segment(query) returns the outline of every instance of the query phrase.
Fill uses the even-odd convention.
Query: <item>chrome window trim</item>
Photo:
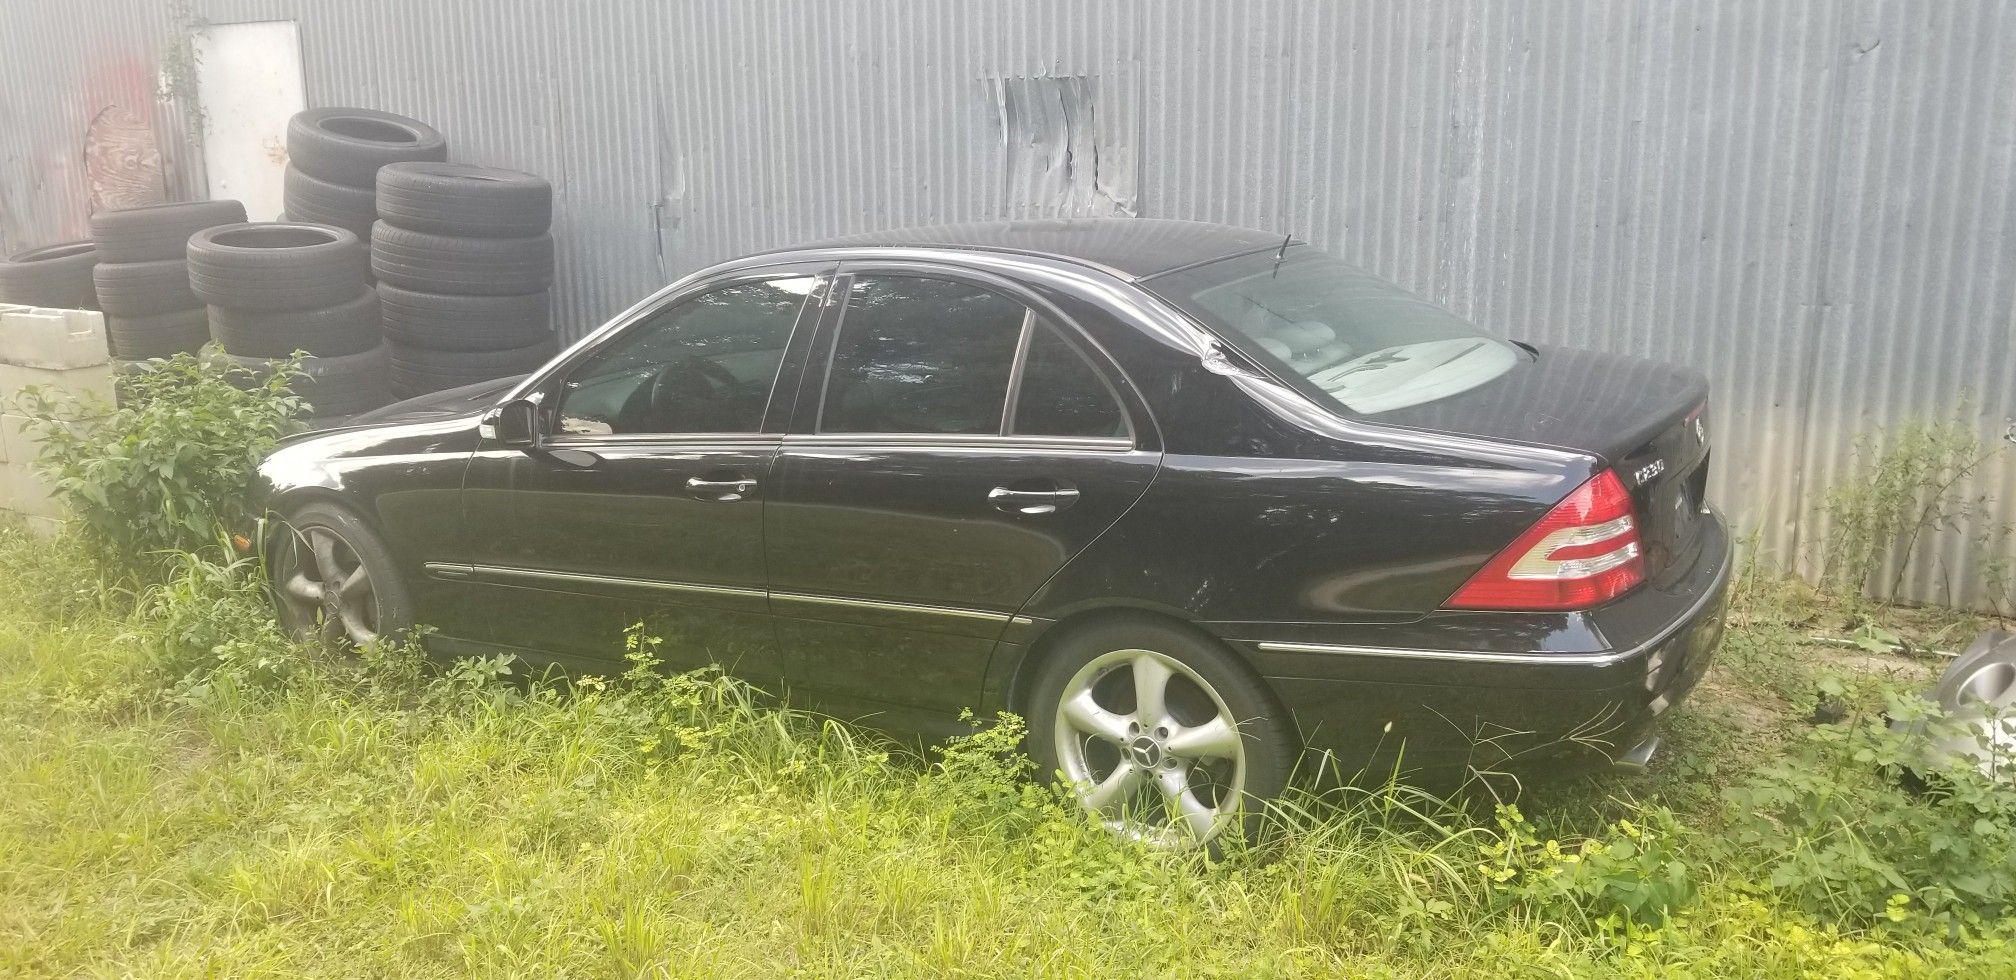
[[[579,435],[552,436],[541,440],[539,448],[581,448],[665,445],[687,445],[720,446],[726,448],[774,448],[780,445],[783,435],[779,433],[695,433]]]
[[[987,434],[853,433],[786,434],[783,438],[784,445],[873,446],[879,448],[906,449],[972,448],[977,449],[1018,449],[1097,452],[1131,452],[1136,448],[1131,440],[1114,437],[1075,437],[1007,436]]]
[[[1004,401],[1003,413],[998,432],[1002,436],[1012,435],[1014,418],[1019,404],[1020,389],[1033,336],[1037,315],[1034,309],[1025,305],[1025,313],[1019,331],[1016,348],[1012,361]]]

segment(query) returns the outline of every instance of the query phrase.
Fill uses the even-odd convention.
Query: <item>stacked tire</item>
[[[288,164],[282,177],[285,220],[331,225],[349,230],[362,241],[368,241],[376,217],[375,182],[377,170],[390,163],[446,160],[446,143],[440,133],[422,122],[395,114],[360,108],[334,107],[302,111],[291,118],[287,130]]]
[[[294,384],[294,392],[310,404],[309,417],[322,420],[351,416],[389,403],[388,358],[382,339],[377,295],[366,281],[367,251],[358,236],[340,227],[299,222],[237,223],[205,230],[188,239],[187,258],[189,282],[194,294],[207,304],[209,332],[236,366],[263,380],[271,374],[276,363],[305,352],[302,368],[307,376]]]
[[[198,351],[210,338],[209,324],[203,301],[193,292],[185,257],[190,236],[214,226],[245,222],[247,213],[238,201],[225,200],[169,204],[99,212],[89,219],[97,262],[92,271],[95,294],[106,319],[108,338],[115,360],[138,361]]]
[[[90,240],[81,240],[50,245],[19,252],[0,262],[0,303],[63,309],[98,309],[92,273],[98,261],[95,247]]]
[[[378,221],[372,229],[371,261],[384,318],[393,391],[401,398],[529,372],[549,359],[557,348],[552,334],[549,291],[553,278],[553,242],[549,232],[553,196],[548,182],[532,174],[477,166],[428,162],[392,164],[378,171]]]

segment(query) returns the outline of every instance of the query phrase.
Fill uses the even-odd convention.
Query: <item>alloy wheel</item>
[[[377,596],[367,569],[354,547],[330,527],[310,526],[293,531],[277,557],[274,579],[276,596],[287,624],[301,633],[318,636],[326,644],[364,649],[380,639]]]
[[[1242,805],[1247,753],[1236,720],[1222,698],[1198,672],[1169,655],[1138,648],[1104,653],[1080,669],[1063,687],[1054,730],[1060,768],[1086,809],[1126,836],[1168,846],[1194,846],[1208,841],[1228,825]]]

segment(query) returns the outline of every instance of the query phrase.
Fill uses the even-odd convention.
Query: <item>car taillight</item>
[[[1614,471],[1605,470],[1576,489],[1513,543],[1490,560],[1445,602],[1447,608],[1510,610],[1566,610],[1593,607],[1622,594],[1644,581],[1642,548],[1630,497]]]

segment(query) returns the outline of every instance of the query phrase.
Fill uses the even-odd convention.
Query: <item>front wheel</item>
[[[408,634],[414,621],[410,596],[398,575],[392,556],[377,535],[355,515],[339,507],[320,503],[304,506],[276,524],[269,550],[269,570],[280,624],[298,639],[318,638],[327,645],[361,650],[386,639],[399,640]]]
[[[1031,689],[1030,734],[1037,761],[1072,786],[1082,805],[1118,834],[1167,846],[1185,847],[1208,844],[1235,824],[1250,826],[1261,805],[1285,789],[1297,746],[1291,725],[1261,680],[1219,645],[1178,625],[1148,620],[1126,620],[1097,625],[1064,638],[1042,665]]]

